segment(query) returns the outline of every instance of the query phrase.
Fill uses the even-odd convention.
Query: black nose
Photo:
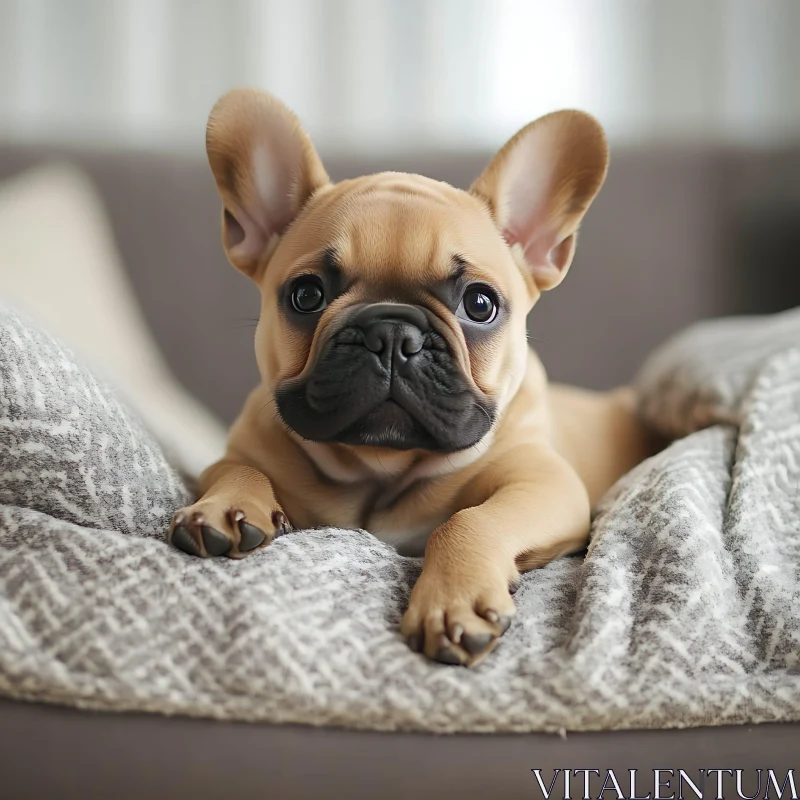
[[[424,343],[424,332],[429,328],[427,318],[422,311],[410,305],[391,303],[377,303],[365,307],[355,315],[351,323],[361,328],[364,333],[364,342],[366,347],[381,358],[382,363],[388,367],[390,358],[396,364],[403,363],[422,350]]]
[[[421,331],[417,328],[407,323],[391,321],[377,321],[370,324],[365,330],[365,345],[369,350],[378,355],[382,356],[391,354],[393,358],[402,363],[422,349],[424,341]]]

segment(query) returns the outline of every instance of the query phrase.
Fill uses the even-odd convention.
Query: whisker
[[[388,477],[391,477],[389,472],[388,471],[382,463],[380,457],[376,451],[375,455],[376,459],[381,467]]]
[[[475,406],[478,407],[487,418],[490,424],[490,428],[494,426],[494,421],[491,416],[485,408],[479,403],[475,402]]]

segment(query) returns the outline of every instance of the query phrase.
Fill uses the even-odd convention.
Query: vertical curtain
[[[493,147],[525,121],[560,106],[580,106],[598,114],[614,138],[632,140],[696,138],[729,141],[780,140],[800,135],[800,3],[795,0],[415,0],[0,0],[0,135],[14,138],[103,140],[144,145],[167,143],[201,145],[206,114],[216,97],[232,85],[258,85],[276,92],[298,111],[316,139],[329,148]]]

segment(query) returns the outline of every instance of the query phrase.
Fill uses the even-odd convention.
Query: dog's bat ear
[[[209,162],[223,202],[223,243],[230,263],[249,276],[256,278],[271,254],[280,236],[312,195],[330,181],[319,157],[296,116],[281,102],[267,93],[246,89],[236,89],[226,94],[216,103],[209,116],[206,134],[206,145]]]
[[[568,270],[575,251],[577,229],[581,220],[603,183],[608,167],[608,147],[602,127],[592,116],[580,111],[568,110],[546,115],[523,128],[500,150],[469,190],[487,204],[497,226],[510,246],[520,253],[538,289],[547,290],[559,284]]]

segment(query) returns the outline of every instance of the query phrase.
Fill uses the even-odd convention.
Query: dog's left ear
[[[577,230],[581,220],[603,183],[608,167],[608,147],[602,127],[592,116],[580,111],[570,110],[549,114],[525,126],[500,150],[469,191],[487,203],[496,225],[510,246],[518,245],[530,275],[539,291],[551,289],[560,283],[569,268],[575,250]]]

